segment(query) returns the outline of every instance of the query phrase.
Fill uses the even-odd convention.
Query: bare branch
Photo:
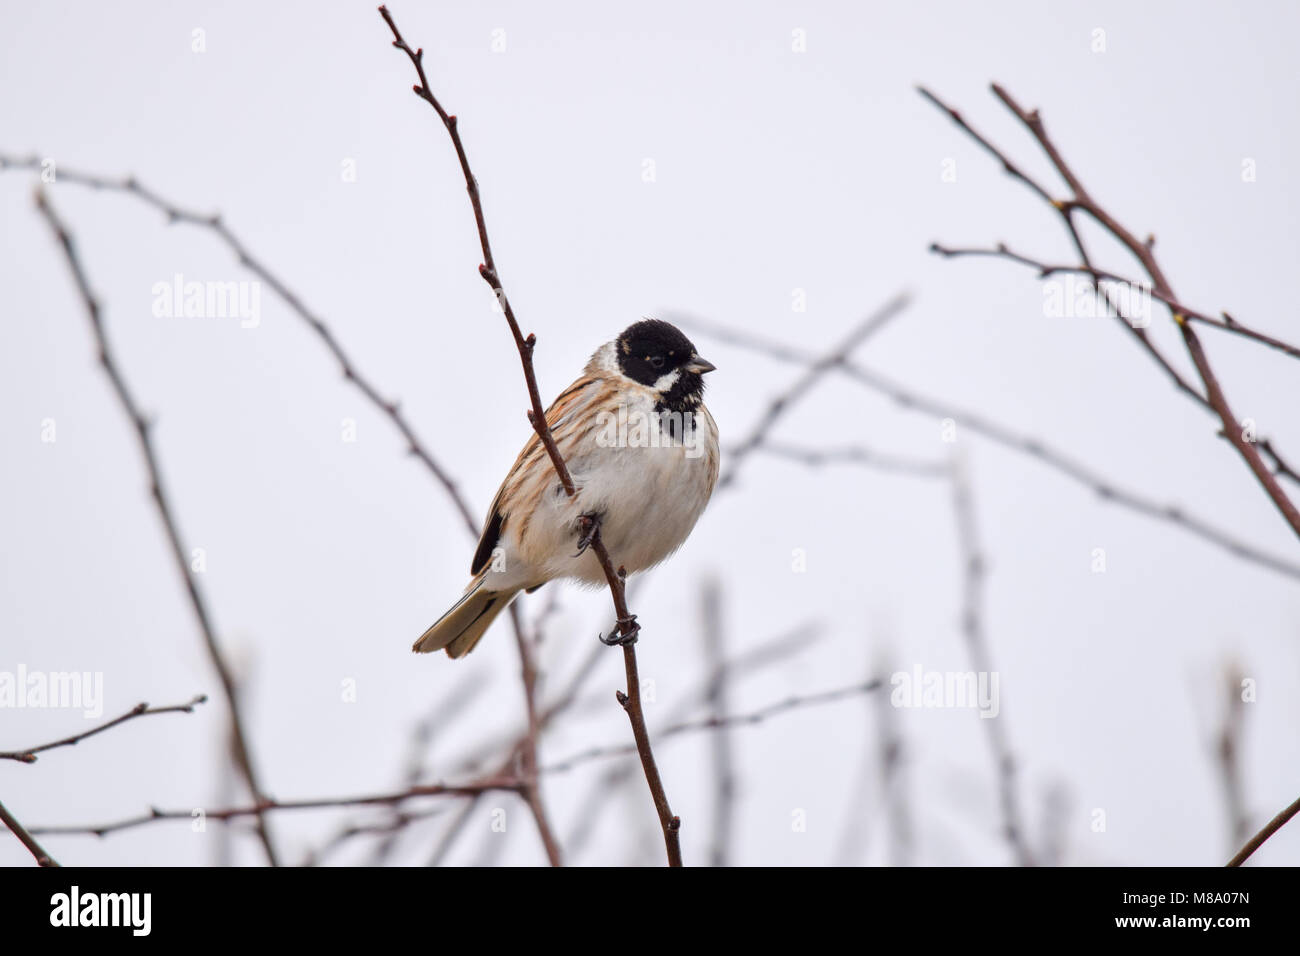
[[[416,812],[396,810],[385,820],[368,823],[353,823],[344,825],[320,846],[307,852],[303,859],[302,866],[319,866],[329,856],[357,837],[368,836],[385,836],[382,846],[389,846],[397,835],[412,824],[437,817],[446,812],[446,808],[439,806],[426,811]]]
[[[909,800],[904,792],[904,742],[899,727],[898,709],[892,704],[889,694],[881,693],[870,699],[867,704],[875,711],[874,733],[868,737],[864,758],[848,800],[849,810],[841,835],[837,842],[834,860],[836,866],[861,866],[868,844],[870,823],[877,815],[882,818],[888,840],[887,861],[889,866],[900,867],[909,865],[913,840]],[[871,673],[889,674],[895,669],[885,665],[882,660],[872,664]],[[870,794],[874,782],[879,795],[877,806],[873,808]],[[945,465],[945,478],[951,470]]]
[[[898,867],[910,865],[914,846],[912,811],[913,802],[907,790],[907,778],[905,756],[906,747],[900,727],[898,713],[886,693],[876,696],[875,705],[879,727],[878,757],[880,766],[881,788],[889,831],[889,864]]]
[[[1241,849],[1228,863],[1227,867],[1239,867],[1248,859],[1272,836],[1300,812],[1300,797],[1284,809],[1253,837]]]
[[[396,805],[420,797],[477,795],[491,791],[521,792],[524,783],[513,777],[489,777],[456,786],[437,784],[413,786],[400,791],[370,795],[315,798],[291,801],[262,800],[252,805],[209,810],[202,808],[166,810],[152,808],[148,813],[100,825],[51,826],[31,829],[33,833],[44,835],[91,835],[99,837],[161,821],[192,821],[199,812],[207,820],[229,821],[251,816],[260,818],[265,814],[275,811],[304,810],[381,805]]]
[[[668,712],[664,722],[669,726],[684,721],[699,707],[707,701],[716,683],[721,680],[735,682],[746,675],[784,661],[804,651],[819,639],[821,633],[809,623],[794,630],[782,633],[728,659],[719,667],[713,668],[698,685],[686,693]],[[595,780],[575,814],[578,824],[569,833],[566,844],[575,855],[586,845],[602,813],[614,807],[609,795],[617,791],[630,776],[631,766],[619,761],[608,768]],[[624,749],[623,756],[631,753],[630,749]]]
[[[120,405],[134,428],[140,451],[149,475],[151,493],[164,526],[170,549],[201,631],[209,659],[221,682],[229,710],[236,761],[254,799],[260,803],[266,798],[255,769],[238,702],[234,678],[221,650],[205,599],[187,560],[179,529],[162,480],[161,470],[150,433],[151,425],[135,400],[111,349],[98,301],[92,291],[70,234],[50,204],[44,190],[37,188],[36,203],[59,243],[83,301],[97,344],[99,360],[109,378]],[[265,821],[258,815],[257,832],[271,866],[278,866],[278,858]]]
[[[39,866],[44,867],[58,867],[59,865],[40,845],[34,838],[7,809],[4,805],[0,802],[0,819],[8,828],[32,854]]]
[[[747,456],[764,443],[768,434],[785,411],[806,394],[828,373],[845,363],[855,349],[905,310],[911,300],[906,292],[898,294],[853,328],[843,340],[825,354],[810,363],[804,373],[784,391],[770,401],[749,435],[730,451],[728,471],[718,480],[719,489],[729,487]]]
[[[970,486],[964,463],[959,460],[954,463],[952,475],[953,498],[963,570],[963,600],[962,627],[974,671],[987,673],[992,671],[990,646],[985,632],[983,613],[983,595],[986,567],[978,535]],[[981,721],[987,728],[998,780],[1003,832],[1020,866],[1034,866],[1034,856],[1029,846],[1021,811],[1016,783],[1016,764],[1000,717]]]
[[[1080,265],[1048,263],[1013,251],[1001,243],[994,247],[950,247],[937,243],[932,243],[929,250],[945,257],[994,257],[1001,258],[1036,269],[1040,279],[1063,273],[1086,276],[1096,281],[1108,281],[1141,289],[1176,312],[1187,318],[1257,342],[1295,358],[1300,358],[1300,348],[1246,326],[1228,314],[1222,312],[1217,316],[1189,308],[1168,293],[1152,288],[1149,284],[1086,264]]]
[[[344,379],[354,385],[395,427],[406,443],[409,454],[419,459],[446,491],[469,533],[477,538],[479,528],[459,487],[416,433],[397,401],[385,398],[371,381],[362,375],[356,363],[345,351],[326,323],[261,260],[255,257],[219,216],[198,213],[169,202],[131,177],[118,180],[61,167],[60,182],[82,185],[93,189],[115,191],[135,198],[165,214],[169,223],[183,222],[210,230],[234,252],[240,264],[265,281],[296,315],[316,334],[339,363]],[[523,672],[530,673],[536,669],[527,656],[530,650],[521,631],[518,617],[512,612],[512,623],[521,655]],[[40,157],[21,159],[0,155],[0,169],[40,170]],[[552,863],[559,863],[558,850],[545,816],[537,819],[539,831]],[[529,801],[530,808],[541,806],[537,801]],[[530,714],[534,708],[531,700],[526,703]],[[535,763],[535,756],[529,756],[529,762]]]
[[[829,465],[850,464],[891,473],[909,475],[913,477],[949,478],[950,468],[946,462],[916,459],[879,452],[863,446],[847,446],[827,449],[807,448],[792,445],[764,442],[758,450],[770,455],[800,463],[813,468]]]
[[[474,794],[466,801],[457,815],[444,830],[442,838],[440,839],[426,865],[432,867],[441,866],[445,861],[457,839],[464,833],[465,825],[483,798],[483,794]]]
[[[207,695],[198,695],[185,704],[153,708],[142,702],[124,714],[90,730],[21,751],[0,752],[0,759],[8,759],[30,764],[36,762],[39,753],[61,747],[75,745],[83,740],[139,717],[175,712],[192,713],[194,707],[207,701]]]
[[[412,50],[402,36],[386,7],[380,6],[378,10],[394,35],[393,46],[405,53],[416,70],[420,82],[412,89],[433,108],[447,131],[460,163],[475,218],[483,259],[479,271],[498,299],[518,351],[531,405],[528,418],[547,453],[568,496],[576,496],[576,486],[556,445],[545,416],[533,364],[534,335],[523,336],[502,283],[491,249],[478,184],[471,170],[459,131],[457,117],[447,112],[433,94],[424,71],[422,48]],[[670,866],[681,866],[679,830],[680,821],[672,812],[651,750],[637,683],[637,664],[634,644],[639,628],[626,603],[624,576],[614,565],[602,540],[598,526],[593,529],[590,546],[601,565],[610,589],[618,620],[618,638],[605,642],[621,644],[624,653],[628,692],[617,695],[631,723],[647,780],[663,831]]]
[[[1021,172],[1003,151],[992,145],[990,141],[971,127],[960,114],[923,87],[917,87],[922,96],[949,115],[961,130],[998,159],[1008,171],[1024,183],[1039,197],[1058,213],[1084,265],[1091,267],[1092,262],[1073,218],[1076,207],[1069,202],[1053,199],[1045,187]],[[1141,346],[1182,392],[1209,409],[1208,401],[1169,361],[1150,338],[1146,330],[1123,319],[1115,302],[1107,290],[1098,287],[1096,291],[1105,300],[1116,320]]]
[[[713,817],[711,832],[710,865],[717,867],[729,866],[731,856],[731,837],[737,791],[735,761],[729,733],[724,730],[710,735],[713,765]],[[721,586],[715,578],[705,580],[701,593],[701,626],[706,662],[716,678],[710,682],[707,698],[707,704],[710,716],[720,718],[729,710],[731,669],[726,666]]]
[[[538,673],[533,645],[523,625],[518,603],[512,603],[509,608],[520,661],[520,672],[524,695],[527,724],[527,731],[519,746],[522,775],[527,782],[522,794],[536,822],[547,857],[552,866],[562,866],[561,849],[551,825],[541,796],[537,770],[537,752],[540,730],[536,699]]]
[[[1156,501],[1138,492],[1127,489],[1038,438],[1020,432],[965,408],[918,392],[859,363],[847,361],[838,366],[840,373],[872,391],[884,395],[906,409],[944,419],[950,418],[972,431],[1000,445],[1037,460],[1094,492],[1104,501],[1121,506],[1150,518],[1174,525],[1229,552],[1235,556],[1293,579],[1300,579],[1300,565],[1267,552],[1189,513],[1179,505]],[[810,353],[743,332],[688,317],[678,317],[679,324],[694,328],[722,341],[789,363],[809,364],[816,359]]]
[[[31,829],[30,833],[44,835],[93,835],[99,837],[161,821],[192,820],[199,810],[206,819],[226,821],[278,811],[360,807],[381,805],[394,807],[419,797],[464,796],[477,800],[487,793],[499,791],[516,793],[525,800],[529,781],[504,771],[475,779],[463,784],[434,784],[412,785],[397,791],[368,795],[311,798],[298,800],[264,800],[252,805],[210,810],[201,808],[165,810],[153,808],[147,813],[104,824],[47,826]],[[770,718],[793,710],[830,703],[879,690],[883,684],[879,679],[872,679],[863,683],[807,695],[792,696],[752,712],[677,722],[665,728],[660,736],[675,737],[691,733],[758,724]],[[778,640],[728,662],[727,667],[738,672],[775,659],[779,653],[801,645],[789,635],[784,635]],[[604,757],[629,756],[638,752],[633,744],[589,749],[542,769],[543,773],[565,772],[580,764]],[[513,754],[507,765],[517,762]],[[377,824],[371,831],[382,832]]]
[[[671,738],[688,732],[716,730],[734,727],[756,725],[772,717],[794,710],[830,703],[876,691],[884,685],[878,678],[845,687],[807,695],[793,696],[751,712],[724,716],[714,716],[670,725],[658,733],[661,739]],[[636,748],[628,745],[593,747],[579,752],[563,760],[543,766],[542,773],[556,773],[568,771],[579,765],[599,758],[630,755],[637,752]]]
[[[1245,707],[1242,695],[1243,676],[1235,666],[1229,665],[1223,674],[1226,705],[1222,722],[1214,743],[1214,752],[1222,786],[1229,827],[1229,840],[1232,847],[1241,846],[1250,834],[1250,815],[1246,807],[1245,788],[1241,768],[1241,743],[1244,731]]]
[[[1042,797],[1042,805],[1039,843],[1039,865],[1054,867],[1064,865],[1067,849],[1067,839],[1073,819],[1072,804],[1070,793],[1062,782],[1056,781],[1048,786]]]
[[[288,307],[320,340],[338,362],[344,379],[358,389],[376,409],[392,422],[406,443],[408,454],[418,459],[444,488],[471,535],[477,537],[479,528],[458,486],[416,433],[397,400],[385,398],[371,381],[361,373],[356,362],[344,349],[326,322],[315,312],[267,265],[253,254],[220,215],[199,213],[182,207],[162,197],[132,176],[116,179],[67,168],[61,165],[58,174],[58,184],[74,184],[130,196],[163,213],[169,224],[182,223],[193,225],[212,232],[232,251],[241,265],[265,282]],[[40,171],[41,161],[38,156],[19,158],[0,154],[0,169]]]
[[[1000,86],[993,84],[993,92],[1030,132],[1074,193],[1069,201],[1048,200],[1046,191],[1039,188],[1035,191],[1068,220],[1070,212],[1077,209],[1086,213],[1124,246],[1143,266],[1162,300],[1177,300],[1173,289],[1154,255],[1153,244],[1142,241],[1092,198],[1049,136],[1038,110],[1026,111]],[[1246,438],[1194,329],[1184,313],[1171,307],[1170,312],[1182,336],[1184,344],[1205,389],[1203,397],[1193,389],[1188,389],[1219,418],[1224,436],[1239,454],[1278,511],[1296,535],[1300,537],[1300,511],[1287,495],[1253,441]],[[945,110],[964,130],[997,156],[1003,155],[964,123],[960,116],[923,88],[922,95]],[[1080,244],[1085,266],[1091,271],[1092,266]],[[1071,234],[1078,236],[1070,219]]]

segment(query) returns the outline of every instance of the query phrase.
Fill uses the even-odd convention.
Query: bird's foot
[[[589,548],[600,529],[601,519],[599,514],[590,513],[579,515],[578,522],[581,532],[578,542],[578,550],[573,557],[579,557]]]
[[[626,646],[636,643],[640,628],[635,615],[629,615],[628,619],[620,620],[615,630],[609,636],[599,635],[600,641],[607,646]]]

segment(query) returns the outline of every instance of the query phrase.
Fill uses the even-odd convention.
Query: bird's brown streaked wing
[[[471,575],[478,575],[488,564],[504,530],[511,509],[506,502],[508,490],[517,488],[527,470],[535,464],[538,457],[546,454],[535,431],[526,444],[497,492],[489,509],[471,566]],[[558,396],[547,410],[545,415],[548,426],[554,430],[561,419],[587,403],[585,393],[597,385],[600,379],[584,375]]]

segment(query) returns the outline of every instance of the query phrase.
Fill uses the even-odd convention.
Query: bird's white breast
[[[575,521],[580,513],[602,514],[601,535],[615,565],[634,573],[658,564],[674,552],[688,536],[709,500],[718,472],[717,426],[703,404],[670,435],[654,409],[655,395],[645,388],[626,389],[615,416],[603,408],[604,421],[567,461],[579,491],[575,501],[555,500],[538,516],[550,545],[547,577],[573,577],[592,584],[604,583],[604,575],[592,553],[576,557]]]

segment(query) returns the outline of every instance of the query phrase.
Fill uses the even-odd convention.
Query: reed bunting
[[[444,649],[452,659],[470,653],[494,620],[521,591],[531,592],[554,579],[568,578],[593,587],[607,583],[599,561],[587,547],[597,527],[614,565],[632,573],[648,569],[669,557],[688,537],[712,494],[720,468],[716,423],[703,403],[704,374],[715,369],[674,325],[654,319],[635,323],[593,355],[580,378],[561,393],[546,413],[546,419],[578,492],[568,497],[543,446],[535,433],[517,459],[490,506],[471,566],[472,578],[462,597],[413,646],[417,653]]]

